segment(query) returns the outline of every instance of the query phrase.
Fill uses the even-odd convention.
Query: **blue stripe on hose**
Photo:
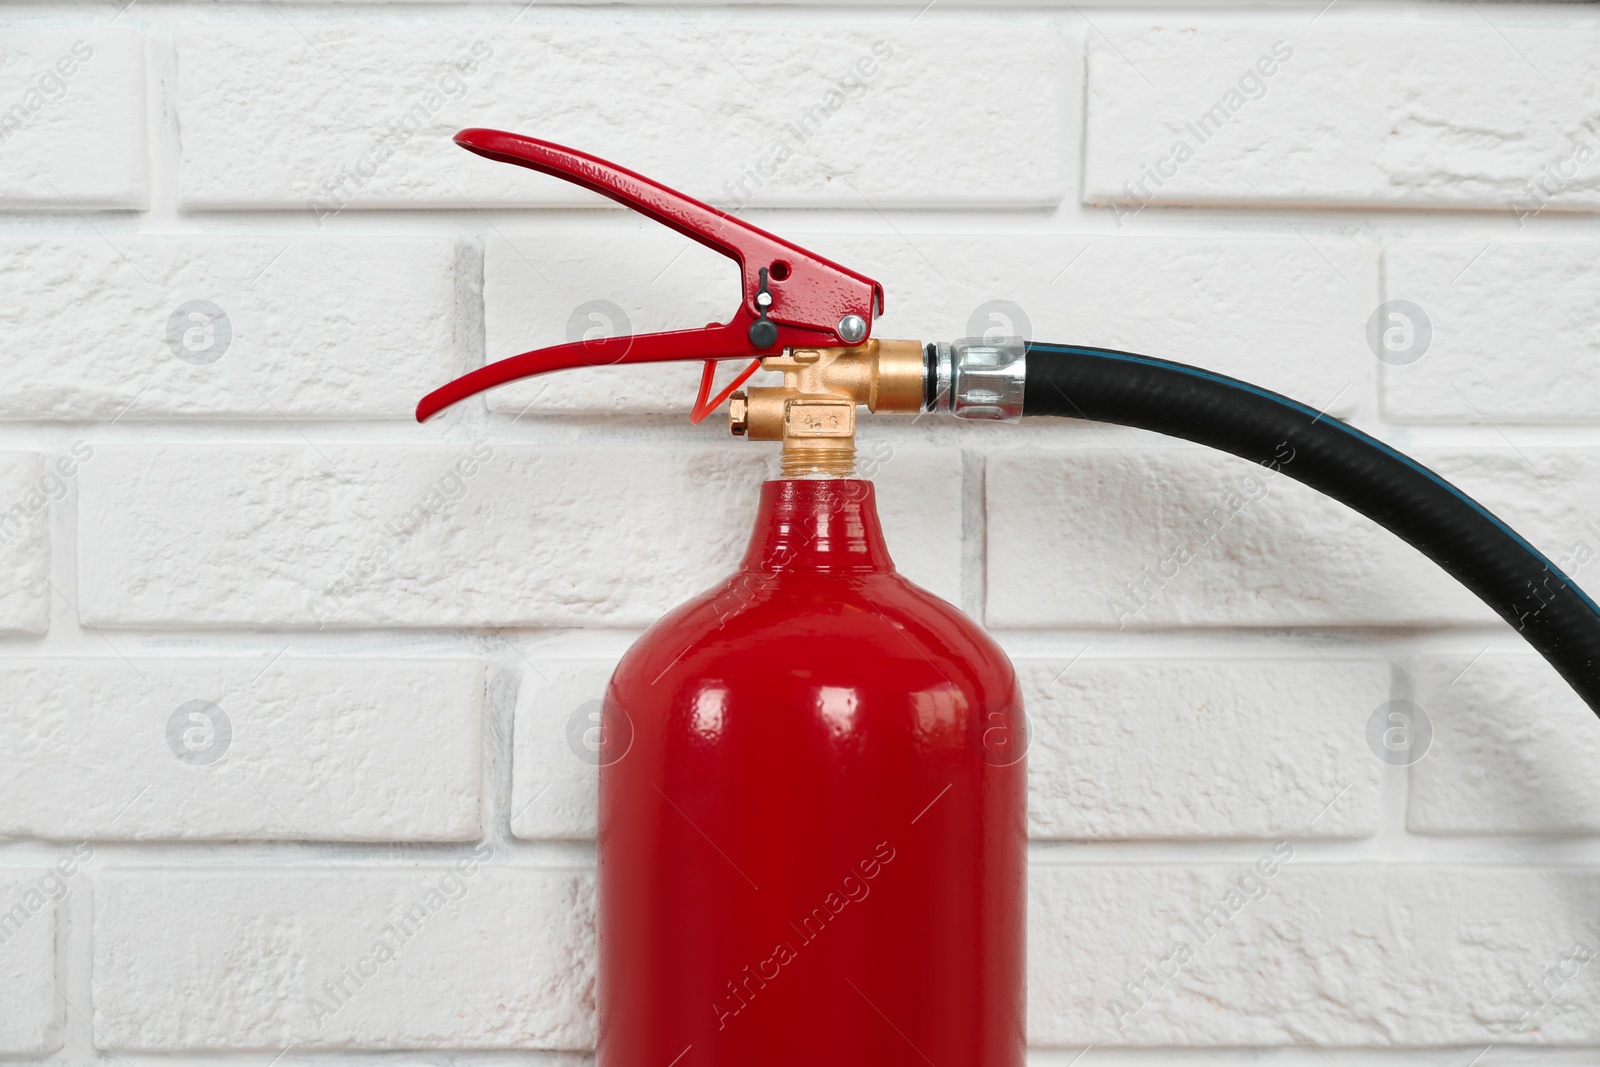
[[[1565,583],[1596,615],[1600,615],[1600,607],[1568,576],[1544,555],[1491,512],[1449,482],[1403,453],[1338,419],[1326,418],[1327,424],[1398,461],[1451,494],[1498,528]],[[1172,371],[1248,393],[1311,417],[1314,422],[1324,420],[1324,415],[1292,399],[1247,383],[1186,365],[1139,355],[1096,348],[1029,342],[1027,350],[1055,351],[1152,367]]]

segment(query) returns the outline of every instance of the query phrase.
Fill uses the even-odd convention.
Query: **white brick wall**
[[[16,299],[1,346],[13,379],[0,402],[0,419],[98,420],[225,416],[277,420],[287,417],[349,419],[406,417],[419,394],[455,369],[454,242],[446,238],[310,238],[297,235],[280,239],[240,238],[126,237],[110,243],[95,237],[10,239],[0,242],[0,276]]]
[[[409,870],[278,870],[247,867],[177,872],[126,867],[104,878],[96,899],[94,973],[95,1028],[99,1048],[162,1050],[325,1048],[583,1048],[593,1044],[593,876],[576,870],[520,870],[490,865],[494,848],[481,844],[452,863]]]
[[[54,989],[59,921],[58,903],[66,885],[61,872],[53,868],[33,869],[24,867],[6,871],[0,884],[7,910],[0,917],[0,978],[6,991],[6,1012],[0,1018],[0,1051],[10,1054],[43,1054],[59,1050],[62,1040],[62,1014]]]
[[[13,743],[0,756],[0,773],[14,785],[15,797],[0,814],[0,834],[61,839],[177,838],[394,840],[471,840],[480,836],[483,664],[465,660],[297,659],[281,655],[270,658],[156,659],[8,659],[0,666],[0,716]],[[92,776],[97,786],[86,794],[81,783]]]
[[[1546,193],[1563,210],[1600,207],[1600,181],[1574,155],[1574,140],[1594,141],[1592,100],[1600,85],[1600,36],[1592,25],[1577,27],[1490,18],[1450,25],[1272,23],[1142,20],[1116,25],[1090,39],[1087,80],[1085,200],[1093,203],[1240,204],[1270,207],[1271,203],[1504,208],[1510,200],[1530,200],[1526,185],[1552,167],[1572,185]]]
[[[1315,863],[1284,840],[1232,864],[1037,865],[1031,873],[1030,1037],[1039,1044],[1409,1046],[1526,1043],[1583,1044],[1599,1025],[1600,979],[1591,969],[1564,965],[1569,976],[1545,1010],[1523,1014],[1523,984],[1568,957],[1577,939],[1595,944],[1600,881],[1592,870]]]
[[[1600,243],[1395,244],[1384,251],[1384,299],[1405,299],[1427,308],[1438,358],[1382,367],[1382,404],[1387,415],[1401,422],[1530,423],[1587,422],[1600,415],[1600,387],[1588,371],[1600,352],[1600,335],[1593,323],[1593,288],[1584,284],[1600,265]],[[1514,304],[1504,307],[1506,293],[1516,293]],[[1519,358],[1504,358],[1512,350]]]
[[[4,64],[0,66],[0,143],[7,163],[0,171],[0,207],[34,209],[59,214],[94,208],[142,209],[149,205],[150,156],[146,115],[148,36],[64,11],[66,26],[46,28],[23,25],[7,26]]]
[[[190,207],[280,207],[321,215],[344,207],[596,204],[597,198],[552,179],[483,167],[449,144],[449,135],[466,125],[539,130],[546,137],[619,160],[691,194],[768,205],[1002,206],[1054,204],[1066,191],[1067,116],[1077,111],[1066,75],[1080,68],[1071,38],[994,23],[987,26],[726,26],[714,25],[508,27],[497,24],[376,28],[347,23],[336,26],[186,29],[178,39],[178,107],[195,118],[183,128],[183,199]],[[973,94],[951,72],[970,62],[985,66],[984,92]],[[750,156],[731,171],[721,163],[735,146]]]
[[[1412,451],[1494,507],[1584,583],[1600,583],[1600,238],[1600,12],[1582,6],[1195,2],[1172,10],[1105,3],[664,4],[137,3],[62,2],[0,10],[0,981],[0,1056],[40,1061],[360,1063],[394,1054],[484,1065],[581,1063],[594,1038],[594,770],[582,737],[612,664],[648,622],[724,573],[740,552],[771,451],[683,419],[698,368],[597,369],[503,389],[418,428],[409,415],[420,394],[482,361],[596,331],[689,328],[728,315],[737,292],[730,262],[559,182],[469,156],[447,142],[461,125],[499,126],[567,142],[708,198],[886,284],[881,335],[940,339],[1001,329],[1182,359],[1278,389]],[[892,550],[906,574],[977,616],[1014,656],[1031,714],[1029,1036],[1033,1063],[1572,1064],[1600,1059],[1600,725],[1539,658],[1418,554],[1347,510],[1256,466],[1134,431],[1061,422],[993,428],[893,416],[862,431]]]
[[[0,490],[4,504],[0,512],[0,572],[8,576],[0,592],[0,630],[33,633],[43,632],[48,624],[48,597],[50,562],[49,524],[53,503],[66,492],[68,478],[77,468],[75,455],[50,456],[33,453],[0,453]]]

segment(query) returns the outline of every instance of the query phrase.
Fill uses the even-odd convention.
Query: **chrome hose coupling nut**
[[[1023,408],[1025,373],[1025,342],[1021,337],[997,338],[968,338],[930,345],[928,354],[932,400],[928,410],[948,413],[962,419],[1012,422],[1020,420]]]

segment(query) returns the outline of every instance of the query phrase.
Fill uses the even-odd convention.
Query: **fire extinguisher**
[[[740,302],[727,323],[657,334],[601,338],[542,348],[480,367],[421,400],[418,421],[476,392],[531,375],[584,366],[700,359],[706,363],[690,419],[698,423],[727,401],[732,434],[781,444],[781,478],[764,484],[750,545],[736,574],[653,625],[620,661],[605,695],[599,781],[599,1067],[978,1065],[1020,1067],[1024,1060],[1025,721],[1014,673],[1003,652],[973,621],[896,573],[878,522],[872,483],[854,477],[857,408],[1005,421],[1043,415],[1119,423],[1196,441],[1269,466],[1341,501],[1414,545],[1491,605],[1600,713],[1600,607],[1499,518],[1433,472],[1361,431],[1280,395],[1198,368],[1127,352],[1008,339],[929,344],[873,337],[884,294],[879,283],[629,170],[573,149],[501,131],[466,129],[455,141],[474,153],[562,178],[620,202],[739,262]],[[725,389],[712,390],[718,360],[750,360]],[[783,384],[742,388],[758,368],[782,373]]]

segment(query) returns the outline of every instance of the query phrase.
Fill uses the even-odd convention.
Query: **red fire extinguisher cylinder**
[[[831,479],[766,482],[750,546],[736,575],[657,622],[622,659],[607,692],[600,786],[600,1067],[954,1064],[1021,1067],[1024,1048],[1025,771],[1022,711],[1014,672],[1000,648],[965,615],[896,574],[881,534],[871,482]]]

